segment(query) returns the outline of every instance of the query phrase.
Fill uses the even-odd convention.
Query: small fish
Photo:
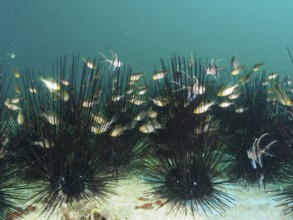
[[[54,147],[54,145],[51,141],[51,144],[48,139],[44,139],[43,141],[33,141],[29,143],[32,145],[34,145],[39,146],[43,148],[48,148],[46,149]]]
[[[206,90],[205,87],[197,83],[194,83],[192,87],[192,93],[195,95],[199,95],[197,94],[201,95],[204,94]]]
[[[244,66],[238,66],[237,68],[233,68],[230,73],[232,75],[237,75],[241,72],[244,71]]]
[[[232,105],[233,103],[234,102],[223,101],[225,102],[221,102],[218,106],[224,108],[226,108]]]
[[[60,88],[60,84],[56,83],[57,82],[53,79],[46,79],[42,77],[41,76],[40,81],[42,81],[44,83],[49,90],[57,91],[60,90],[61,86]]]
[[[59,95],[59,92],[58,95],[62,100],[66,102],[67,101],[70,99],[70,95],[69,94],[66,90],[62,90]]]
[[[264,63],[258,63],[260,64],[256,64],[252,67],[251,71],[252,69],[252,72],[254,72],[258,71],[263,64]]]
[[[137,95],[144,95],[148,90],[147,86],[143,85],[144,86],[141,86],[138,88]]]
[[[130,81],[138,81],[143,75],[143,73],[134,73],[134,74],[130,76]]]
[[[248,110],[249,109],[244,107],[240,107],[234,110],[236,111],[234,112],[239,113],[243,113],[243,112]]]
[[[100,115],[95,115],[93,114],[91,115],[94,120],[97,124],[103,124],[107,122],[107,120],[104,116]]]
[[[85,66],[89,68],[90,69],[96,69],[96,67],[94,63],[89,59],[83,59]]]
[[[241,92],[237,92],[230,94],[228,97],[228,99],[233,100],[238,98],[241,94]]]
[[[105,60],[101,62],[108,62],[110,64],[109,69],[112,69],[114,71],[118,68],[120,68],[121,67],[123,63],[119,60],[118,55],[111,50],[110,53],[111,51],[112,56],[112,60],[109,59],[102,53],[99,54],[103,57],[104,57]]]
[[[267,133],[266,133],[255,139],[253,145],[247,152],[248,159],[252,160],[251,161],[251,164],[253,168],[253,169],[257,169],[257,164],[261,167],[259,168],[263,168],[262,161],[262,156],[275,156],[267,152],[271,146],[277,142],[276,140],[273,141],[268,144],[263,148],[261,149],[259,145],[260,145],[260,143],[261,139],[267,135],[269,134]]]
[[[194,113],[195,114],[201,114],[207,112],[211,106],[215,104],[215,101],[210,102],[206,103],[202,102],[195,108]]]
[[[166,98],[159,97],[151,99],[155,105],[160,106],[158,107],[163,107],[168,105],[169,104],[169,100]]]
[[[11,103],[9,98],[7,98],[4,103],[5,106],[10,109],[14,111],[18,110],[22,110],[21,109],[20,107],[16,105]]]
[[[10,103],[16,104],[19,103],[20,99],[21,98],[18,97],[10,99]]]
[[[238,69],[240,67],[238,59],[237,60],[236,55],[234,55],[231,60],[231,65],[233,69]]]
[[[292,106],[292,102],[289,97],[286,93],[286,92],[281,90],[277,84],[275,84],[274,87],[275,88],[274,93],[276,97],[276,100],[280,102],[282,105],[287,106]]]
[[[134,117],[134,119],[136,122],[141,121],[145,119],[147,115],[145,111],[143,111],[139,113]]]
[[[91,127],[91,131],[96,134],[101,134],[109,130],[112,125],[112,124],[118,119],[114,116],[110,121],[102,124],[98,127],[94,126]]]
[[[69,86],[70,82],[69,84],[69,81],[65,80],[60,80],[60,83],[65,86]]]
[[[30,93],[35,94],[37,93],[37,89],[30,87],[29,90]]]
[[[146,103],[146,101],[144,100],[133,98],[131,100],[130,98],[130,103],[134,104],[135,105],[139,106]]]
[[[236,84],[232,86],[228,86],[220,90],[217,94],[219,96],[224,97],[222,96],[227,96],[233,93],[233,92],[238,86],[238,84]]]
[[[127,126],[123,126],[120,124],[119,124],[115,126],[110,133],[111,138],[112,137],[116,137],[122,135],[122,134],[127,128]]]
[[[165,75],[169,72],[165,71],[167,72],[160,71],[156,73],[152,76],[152,78],[154,81],[159,80],[165,77]]]
[[[278,73],[275,73],[273,72],[269,74],[267,78],[269,79],[267,80],[270,80],[275,79],[278,75]]]
[[[140,96],[145,94],[148,90],[149,89],[143,89],[138,91],[137,90],[137,95]]]
[[[159,122],[155,121],[152,121],[148,122],[139,127],[139,131],[143,133],[152,133],[154,132],[158,129],[162,129],[163,127]]]
[[[135,91],[133,90],[135,89],[131,88],[127,90],[126,89],[126,94],[128,94],[128,95],[133,93]]]
[[[20,125],[24,123],[24,118],[23,114],[21,110],[20,109],[17,117],[17,121],[19,125],[20,123]]]
[[[224,70],[226,69],[222,67],[217,67],[214,61],[214,59],[212,59],[211,62],[207,68],[205,68],[206,74],[208,75],[212,75],[215,79],[216,77],[216,75],[219,71]]]
[[[115,102],[119,101],[125,96],[123,95],[113,95],[112,97],[112,101]]]
[[[251,71],[246,74],[240,77],[239,76],[238,82],[242,84],[248,83],[249,82],[251,78],[253,73],[255,72]]]

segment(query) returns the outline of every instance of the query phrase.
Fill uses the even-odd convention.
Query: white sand
[[[166,220],[238,220],[288,220],[292,218],[290,216],[284,217],[281,208],[277,207],[275,202],[272,197],[272,193],[267,191],[277,189],[276,186],[267,186],[266,190],[260,190],[257,188],[251,188],[245,189],[241,186],[235,186],[231,187],[230,193],[236,196],[237,198],[236,204],[221,215],[210,215],[186,216],[177,212],[177,216],[171,213],[168,214],[168,206],[164,206],[158,209],[159,206],[155,204],[152,198],[145,196],[145,192],[150,188],[150,186],[135,178],[124,180],[119,181],[118,185],[115,190],[119,196],[111,196],[109,203],[103,205],[101,209],[110,211],[116,215],[118,220],[155,220],[159,219]],[[22,217],[26,220],[37,220],[48,219],[45,217],[39,216],[37,211]],[[136,209],[136,207],[153,201],[153,209]],[[61,214],[50,217],[50,219],[56,220],[61,219]],[[139,197],[144,197],[150,200],[142,201],[138,200]]]

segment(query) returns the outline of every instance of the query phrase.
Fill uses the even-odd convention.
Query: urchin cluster
[[[162,199],[169,206],[169,210],[177,212],[182,211],[186,214],[201,211],[205,213],[220,213],[233,204],[233,196],[225,192],[224,186],[228,181],[224,176],[228,165],[223,163],[226,158],[223,148],[223,143],[217,130],[217,122],[207,109],[201,108],[201,103],[210,98],[211,94],[205,93],[208,87],[213,91],[213,86],[206,81],[203,70],[200,63],[196,66],[188,66],[185,60],[174,56],[172,59],[172,68],[170,71],[162,61],[163,72],[168,72],[163,82],[154,83],[153,92],[156,96],[152,98],[154,104],[153,108],[157,110],[159,115],[158,121],[162,125],[149,134],[149,139],[154,152],[151,158],[145,160],[145,169],[141,171],[144,181],[153,185],[149,193],[158,199]],[[199,109],[200,114],[195,113],[195,109]]]

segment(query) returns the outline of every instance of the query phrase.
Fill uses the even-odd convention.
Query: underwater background
[[[229,59],[235,53],[246,63],[264,62],[267,70],[290,71],[290,65],[286,48],[292,44],[292,30],[291,26],[292,16],[291,8],[293,3],[287,0],[232,1],[228,0],[218,1],[208,0],[204,1],[192,0],[184,0],[180,1],[172,0],[140,0],[136,1],[132,0],[88,0],[84,1],[74,0],[50,0],[41,2],[37,0],[24,1],[10,0],[1,0],[0,15],[1,26],[0,35],[0,56],[8,65],[21,67],[27,66],[49,72],[51,62],[61,55],[70,55],[74,53],[79,53],[84,56],[93,56],[102,52],[106,53],[110,49],[117,53],[123,62],[129,64],[138,71],[148,73],[153,71],[153,65],[159,63],[160,58],[166,58],[172,53],[184,55],[195,51],[202,57]],[[15,53],[15,59],[10,59],[10,53]]]
[[[256,219],[287,220],[292,218],[293,208],[293,115],[292,105],[293,95],[292,80],[293,62],[290,51],[293,51],[292,1],[287,0],[229,1],[204,0],[56,0],[38,1],[0,0],[0,97],[2,101],[0,107],[0,220],[27,219],[101,220],[136,219],[194,219],[198,220],[227,219]]]

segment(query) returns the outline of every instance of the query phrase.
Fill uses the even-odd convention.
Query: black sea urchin
[[[141,132],[149,133],[150,142],[154,150],[153,157],[145,161],[146,169],[142,171],[143,179],[148,183],[153,184],[150,194],[154,194],[155,198],[165,200],[165,204],[169,205],[171,211],[183,210],[186,214],[190,212],[193,214],[198,211],[202,211],[205,213],[216,212],[220,213],[233,202],[233,197],[219,188],[228,181],[224,177],[224,172],[227,166],[223,164],[225,157],[223,150],[223,143],[221,138],[218,134],[217,123],[213,116],[209,114],[210,106],[205,103],[212,102],[211,98],[214,91],[212,84],[209,84],[205,77],[201,64],[191,60],[188,61],[174,56],[172,59],[172,68],[170,71],[162,61],[162,72],[164,76],[160,81],[156,79],[161,72],[156,72],[153,77],[154,81],[153,94],[152,100],[154,104],[153,108],[158,112],[158,117],[155,119],[148,118],[148,122],[140,127]]]
[[[33,198],[35,202],[40,202],[44,204],[43,212],[50,215],[58,206],[64,203],[70,203],[77,200],[95,198],[102,200],[106,197],[108,193],[114,193],[110,190],[110,186],[113,180],[118,180],[113,175],[113,169],[104,165],[109,159],[95,148],[99,144],[99,140],[96,135],[96,129],[103,129],[95,127],[93,115],[101,99],[101,75],[102,67],[98,62],[95,68],[89,68],[85,63],[79,76],[78,57],[74,57],[68,72],[67,69],[66,58],[60,61],[53,70],[53,78],[48,78],[44,77],[37,78],[34,72],[28,70],[23,80],[25,90],[22,94],[23,96],[22,109],[24,117],[24,122],[20,124],[14,136],[14,140],[10,145],[16,150],[15,160],[24,165],[26,178],[37,179],[43,181],[38,185],[39,191]],[[108,126],[106,122],[100,126]]]
[[[284,106],[279,103],[277,96],[280,96],[281,90],[278,86],[278,82],[267,77],[265,73],[257,76],[252,76],[244,82],[240,79],[246,78],[250,71],[239,78],[237,91],[233,94],[237,94],[237,98],[233,100],[233,105],[226,108],[214,108],[213,114],[220,121],[221,133],[225,140],[227,151],[233,158],[229,171],[229,176],[231,180],[244,181],[245,186],[254,185],[265,187],[266,183],[285,181],[288,177],[287,173],[288,169],[285,162],[289,161],[283,152],[288,152],[288,147],[285,143],[282,132],[279,128],[279,122],[285,114]]]
[[[183,210],[185,214],[190,213],[194,214],[195,212],[202,211],[207,214],[216,212],[220,213],[230,206],[234,201],[233,197],[226,193],[222,187],[227,181],[224,177],[224,172],[227,166],[223,164],[224,153],[220,151],[219,144],[214,142],[215,138],[213,137],[214,133],[210,133],[202,137],[190,137],[179,145],[175,144],[167,147],[177,149],[177,155],[174,150],[170,156],[160,155],[146,161],[146,169],[143,173],[145,182],[152,184],[152,188],[150,192],[157,199],[161,199],[170,207],[170,211],[174,211]],[[191,149],[195,149],[190,151],[185,151],[184,155],[181,149]]]
[[[25,198],[23,193],[23,189],[19,181],[18,175],[22,169],[19,167],[15,167],[9,164],[10,152],[7,146],[9,139],[10,134],[13,132],[14,127],[13,122],[8,121],[10,114],[11,113],[7,107],[7,101],[4,106],[4,102],[7,98],[10,84],[10,80],[6,79],[6,75],[2,75],[2,64],[0,67],[0,100],[4,100],[0,105],[0,219],[11,219],[11,216],[15,215],[16,213],[19,214],[20,207],[16,205],[17,200],[22,200]]]
[[[103,155],[109,159],[105,164],[105,166],[114,168],[117,174],[121,174],[125,172],[134,171],[137,167],[133,166],[135,161],[143,154],[145,145],[139,142],[141,135],[137,129],[138,120],[135,118],[144,111],[146,103],[145,93],[147,93],[147,89],[144,83],[138,81],[140,80],[141,74],[133,73],[131,67],[125,66],[116,70],[115,74],[111,73],[104,74],[103,81],[103,89],[102,100],[97,111],[94,113],[97,124],[99,121],[106,120],[111,121],[111,125],[103,132],[97,132],[97,137],[100,141],[96,148]]]

